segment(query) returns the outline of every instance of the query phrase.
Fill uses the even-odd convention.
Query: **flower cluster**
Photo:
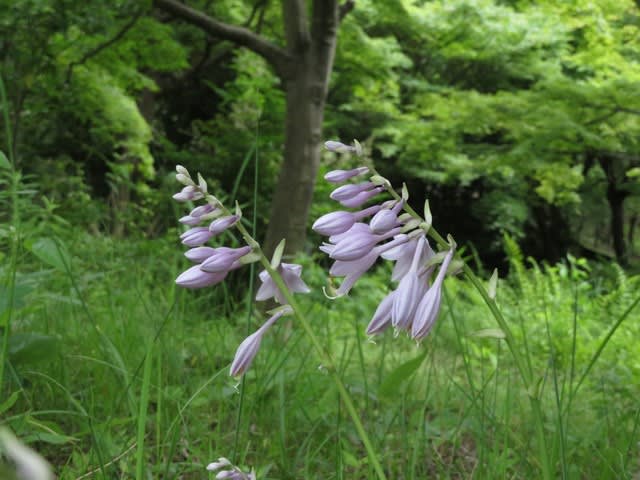
[[[192,209],[189,214],[180,218],[179,222],[190,227],[180,237],[183,244],[191,248],[185,254],[186,258],[195,264],[177,277],[176,284],[186,288],[197,289],[217,284],[223,281],[231,271],[238,269],[247,264],[259,261],[263,258],[259,245],[248,233],[240,223],[242,214],[238,204],[233,214],[215,197],[208,193],[206,181],[198,173],[197,182],[193,180],[187,169],[178,164],[176,178],[184,187],[172,197],[179,202],[203,200],[207,202]],[[259,348],[262,337],[279,317],[293,313],[291,308],[286,305],[286,299],[267,270],[263,270],[259,276],[262,282],[255,299],[261,301],[273,298],[284,306],[273,311],[273,315],[255,332],[244,340],[238,348],[230,370],[232,376],[242,375],[249,367]],[[278,272],[290,292],[310,292],[301,277],[302,266],[296,264],[280,263],[284,242],[277,248],[270,266]],[[232,227],[238,228],[247,244],[238,248],[205,246],[206,243]]]
[[[217,461],[209,464],[206,468],[209,471],[218,471],[215,478],[218,479],[241,480],[256,480],[256,476],[253,470],[249,473],[245,473],[240,469],[232,464],[229,460],[221,456]]]
[[[400,214],[408,198],[405,190],[403,195],[354,212],[342,210],[332,212],[322,216],[313,225],[314,231],[330,238],[319,248],[335,261],[329,271],[333,277],[345,277],[335,292],[337,296],[346,295],[357,281],[380,257],[395,262],[391,280],[399,283],[397,288],[382,300],[367,328],[367,335],[379,334],[391,326],[397,331],[406,330],[416,341],[421,341],[431,331],[440,309],[442,283],[455,251],[455,243],[451,239],[449,252],[436,254],[429,245],[425,235],[431,225],[407,213]],[[389,181],[375,173],[365,181],[344,184],[334,189],[330,196],[346,208],[360,208],[370,200],[386,191],[395,193],[391,188]],[[349,170],[334,170],[325,175],[325,179],[332,183],[342,183],[369,173],[367,166]],[[361,147],[357,142],[351,147],[335,141],[325,142],[326,148],[332,151],[361,153]],[[436,265],[442,263],[436,277],[432,279]],[[362,221],[371,217],[368,223]]]

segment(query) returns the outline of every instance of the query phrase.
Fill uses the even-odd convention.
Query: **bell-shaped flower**
[[[391,313],[392,325],[398,329],[407,329],[411,326],[418,303],[427,290],[427,284],[419,279],[420,260],[426,241],[422,235],[418,241],[411,266],[408,272],[402,279],[397,287]]]
[[[340,204],[348,208],[357,208],[361,206],[369,200],[384,190],[384,187],[377,187],[370,190],[361,192],[353,197],[340,201]]]
[[[190,212],[189,216],[194,217],[201,217],[205,215],[207,215],[213,212],[217,208],[212,205],[207,203],[203,205],[196,207]]]
[[[190,229],[185,232],[180,236],[182,243],[188,246],[193,247],[199,246],[207,242],[213,235],[208,228],[204,227],[195,227]]]
[[[262,338],[266,332],[282,315],[292,313],[291,308],[279,308],[277,312],[272,315],[258,330],[246,338],[239,346],[234,357],[230,370],[230,376],[239,376],[245,373],[251,364],[259,349]]]
[[[391,281],[400,281],[406,274],[409,270],[412,263],[415,251],[418,244],[418,239],[414,237],[414,238],[407,242],[385,252],[381,255],[384,259],[396,261],[392,274]],[[422,251],[421,258],[418,262],[419,265],[424,265],[428,259],[432,257],[434,253],[425,237],[425,246]],[[424,238],[423,234],[420,238]]]
[[[209,229],[212,235],[217,235],[223,232],[235,224],[239,219],[239,215],[230,215],[228,216],[222,217],[214,221],[210,224]]]
[[[306,293],[311,292],[309,288],[301,278],[302,266],[297,264],[281,263],[278,267],[278,271],[287,287],[291,293]],[[258,290],[256,296],[256,301],[263,301],[273,297],[279,304],[286,304],[287,302],[284,296],[267,271],[263,270],[259,275],[262,284]]]
[[[379,205],[375,205],[366,209],[356,212],[337,211],[326,214],[316,220],[312,227],[313,230],[322,235],[329,236],[336,235],[347,231],[358,221],[379,211],[381,207]]]
[[[338,296],[346,295],[350,290],[358,279],[374,264],[382,252],[399,244],[407,240],[407,235],[398,235],[394,240],[385,244],[377,246],[369,251],[366,255],[358,259],[350,261],[335,261],[330,270],[330,274],[334,276],[343,276],[345,277],[336,292]]]
[[[233,465],[229,460],[221,456],[218,460],[207,465],[206,469],[213,472],[218,471],[215,479],[244,480],[256,480],[255,473],[253,470],[247,474],[241,471],[238,467]]]
[[[239,248],[218,247],[214,253],[205,260],[203,262],[200,267],[203,271],[211,273],[216,273],[228,271],[237,260],[251,252],[251,247],[247,246]]]
[[[368,167],[364,167],[364,166],[349,170],[334,170],[327,173],[324,177],[325,180],[332,183],[338,183],[343,182],[349,179],[359,175],[367,173],[369,171]]]
[[[175,281],[176,284],[186,288],[194,289],[201,288],[217,284],[224,280],[229,272],[227,271],[216,273],[208,273],[201,270],[200,265],[195,265],[178,276]]]
[[[366,330],[366,335],[374,335],[382,332],[388,328],[391,324],[391,312],[396,291],[393,291],[384,298],[378,306]]]
[[[455,251],[455,245],[449,251],[444,259],[436,278],[431,286],[420,302],[416,310],[411,334],[412,338],[420,341],[429,334],[436,320],[440,309],[441,301],[441,294],[442,286],[446,273]]]

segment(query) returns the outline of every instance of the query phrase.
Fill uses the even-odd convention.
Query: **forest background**
[[[385,421],[375,427],[376,443],[395,478],[531,476],[541,465],[528,448],[529,423],[498,335],[472,335],[495,326],[463,279],[452,279],[436,336],[417,354],[414,345],[387,337],[373,352],[356,337],[389,287],[383,266],[353,302],[329,307],[321,293],[327,264],[316,249],[322,239],[309,231],[314,219],[333,209],[322,175],[331,169],[357,166],[359,159],[320,150],[322,139],[360,140],[375,167],[395,185],[407,184],[416,209],[428,198],[437,230],[454,235],[466,259],[482,277],[499,268],[506,311],[522,322],[521,341],[540,370],[550,406],[546,426],[554,468],[565,478],[630,478],[638,472],[640,361],[636,352],[640,213],[640,3],[629,0],[474,0],[242,1],[20,0],[0,3],[0,72],[4,85],[0,165],[0,321],[4,337],[0,398],[2,421],[48,457],[61,478],[129,478],[203,478],[202,466],[222,454],[256,467],[263,478],[367,478],[367,463],[335,396],[311,360],[303,361],[306,341],[284,326],[273,344],[287,347],[257,360],[257,372],[239,398],[225,372],[247,322],[251,274],[236,276],[214,291],[176,292],[172,282],[185,265],[177,238],[183,213],[173,201],[176,163],[203,174],[217,197],[240,203],[269,250],[283,237],[289,238],[288,254],[301,260],[315,292],[305,302],[341,363],[364,412],[376,411]],[[319,395],[327,401],[312,408],[304,407]]]

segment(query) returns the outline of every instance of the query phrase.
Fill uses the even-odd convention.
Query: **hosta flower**
[[[340,186],[330,193],[330,198],[336,201],[341,201],[350,199],[365,191],[367,191],[374,187],[374,184],[371,182],[365,182],[358,184],[351,184]]]
[[[237,467],[232,464],[229,460],[221,456],[218,460],[207,465],[206,469],[213,472],[218,471],[215,479],[244,480],[256,480],[255,472],[253,470],[247,474],[243,472]]]
[[[237,203],[235,214],[231,214],[213,195],[207,192],[207,183],[198,173],[197,184],[191,177],[185,167],[176,166],[176,179],[186,186],[174,197],[177,201],[197,200],[206,197],[206,204],[193,208],[190,214],[181,218],[179,222],[193,227],[186,231],[180,236],[182,243],[192,248],[184,254],[190,261],[196,264],[179,275],[176,279],[176,284],[186,288],[196,289],[214,285],[223,281],[231,271],[239,268],[244,264],[260,260],[259,246],[239,222],[242,213]],[[291,308],[282,308],[253,334],[244,340],[237,350],[230,372],[235,376],[243,374],[250,365],[259,348],[262,337],[273,323],[283,314],[291,312]],[[276,249],[272,263],[277,269],[289,291],[293,293],[311,291],[301,278],[301,265],[280,263],[284,247],[284,240]],[[239,229],[242,236],[251,246],[244,246],[237,248],[204,246],[211,238],[234,226]],[[260,274],[262,284],[257,293],[256,300],[265,300],[273,297],[280,303],[286,303],[285,296],[278,288],[267,272],[263,270]],[[219,471],[215,478],[255,479],[255,474],[245,474],[222,459],[209,465],[209,470],[217,470],[226,466],[233,467]],[[349,216],[354,215],[355,220],[373,214],[379,209],[375,208],[355,214],[344,212]],[[335,229],[335,220],[329,230],[333,232],[349,230],[353,225],[354,220],[343,229]],[[213,220],[208,227],[194,226],[206,220]]]
[[[374,335],[382,332],[388,328],[391,324],[391,312],[396,291],[393,291],[384,298],[378,306],[374,315],[366,329],[366,335]]]
[[[355,146],[349,146],[337,141],[325,141],[325,147],[330,151],[341,153],[356,152],[357,150]]]
[[[311,291],[301,278],[302,266],[297,264],[281,263],[278,268],[278,270],[290,292],[295,293],[307,293]],[[288,303],[282,293],[266,270],[264,270],[258,275],[262,283],[256,295],[256,301],[263,301],[273,297],[279,304],[284,304]]]
[[[237,350],[230,368],[230,376],[240,376],[248,369],[259,349],[262,338],[269,328],[283,315],[292,313],[291,308],[281,308],[273,315],[255,332],[246,338],[240,345]]]
[[[331,212],[321,217],[313,224],[312,229],[321,235],[330,236],[346,232],[358,221],[364,218],[374,214],[379,211],[381,207],[379,205],[375,205],[366,209],[356,212],[339,211]]]
[[[358,230],[353,233],[342,238],[336,245],[330,255],[330,257],[336,260],[348,261],[355,260],[364,256],[378,243],[395,235],[400,232],[400,228],[394,229],[382,235],[373,234],[369,228]]]
[[[180,236],[182,243],[188,246],[194,247],[199,246],[207,242],[213,235],[208,228],[204,227],[195,227],[190,229],[185,232]]]
[[[359,167],[354,169],[348,170],[334,170],[327,173],[324,177],[325,180],[332,183],[338,183],[343,182],[349,179],[366,173],[369,171],[368,167]]]
[[[340,201],[341,205],[342,205],[348,208],[356,208],[361,206],[368,201],[373,197],[377,195],[384,190],[382,187],[376,187],[370,190],[364,191],[350,198],[345,199]]]
[[[448,267],[453,257],[455,249],[455,245],[453,245],[447,254],[433,283],[421,300],[416,310],[411,333],[412,338],[420,341],[430,332],[437,318],[440,309],[442,284],[444,280]]]
[[[385,233],[399,225],[398,217],[398,213],[401,209],[404,203],[403,201],[399,201],[391,209],[385,208],[381,209],[374,215],[369,224],[373,233],[380,234]]]
[[[400,282],[396,290],[391,313],[392,325],[399,329],[406,329],[410,327],[412,323],[414,314],[419,301],[427,290],[426,282],[422,281],[419,277],[420,269],[421,265],[419,263],[425,244],[425,237],[419,237],[413,260],[409,270]]]

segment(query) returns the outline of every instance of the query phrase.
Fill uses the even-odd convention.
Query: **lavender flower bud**
[[[185,202],[191,200],[198,200],[204,197],[204,196],[201,192],[197,190],[195,186],[189,185],[183,188],[180,192],[173,195],[174,199],[180,202]]]
[[[345,181],[349,179],[366,173],[369,171],[368,167],[359,167],[354,169],[348,170],[334,170],[327,173],[324,177],[325,180],[332,183],[339,183]]]
[[[206,272],[215,273],[228,271],[232,266],[236,260],[250,252],[251,248],[247,246],[239,248],[231,248],[223,247],[217,248],[213,254],[205,260],[203,262],[200,268]]]
[[[368,191],[362,192],[351,198],[344,200],[340,201],[340,204],[348,208],[355,208],[359,207],[365,203],[371,198],[378,194],[384,190],[382,187],[377,187]]]
[[[268,329],[282,316],[292,312],[291,308],[282,308],[271,317],[255,332],[243,341],[238,348],[231,366],[230,371],[230,376],[239,376],[245,373],[250,366],[259,349],[262,338]]]
[[[379,242],[399,233],[400,229],[396,228],[382,235],[374,235],[370,230],[357,232],[343,239],[337,243],[330,256],[335,259],[345,261],[355,260],[364,256]]]
[[[192,217],[200,217],[207,214],[211,213],[215,208],[213,205],[207,203],[207,204],[199,206],[195,208],[191,211],[189,215]]]
[[[194,289],[210,286],[221,282],[227,276],[228,272],[212,273],[205,272],[201,270],[199,265],[195,265],[178,276],[175,282],[182,287]]]
[[[378,234],[384,233],[399,225],[397,214],[402,206],[403,202],[399,201],[392,209],[384,209],[379,211],[371,220],[369,224],[372,231]]]
[[[192,226],[196,225],[201,222],[200,218],[187,215],[188,216],[184,216],[179,219],[179,222],[186,225]]]
[[[195,263],[201,263],[204,261],[216,252],[216,249],[211,247],[206,247],[202,246],[204,247],[199,247],[193,248],[189,250],[184,254],[186,258]]]
[[[213,235],[208,228],[204,227],[195,227],[190,229],[185,232],[180,236],[182,243],[188,246],[193,247],[199,246],[203,244],[209,240]]]
[[[239,215],[231,215],[224,217],[220,218],[214,221],[210,224],[209,229],[212,235],[216,235],[223,232],[235,224],[239,219]]]
[[[356,152],[356,148],[353,146],[349,146],[337,141],[326,141],[324,145],[327,149],[327,150],[339,153],[345,153]]]
[[[365,182],[357,184],[350,184],[341,186],[333,190],[331,194],[330,193],[330,198],[337,201],[347,200],[352,198],[364,191],[368,190],[374,186],[372,182]]]

